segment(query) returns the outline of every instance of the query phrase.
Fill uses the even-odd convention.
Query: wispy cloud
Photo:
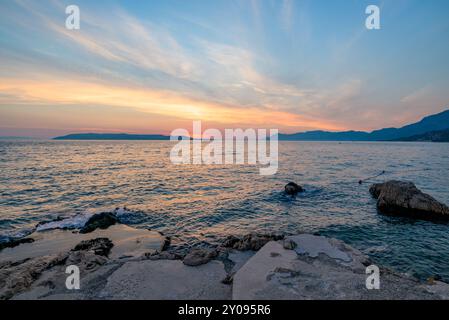
[[[371,60],[357,61],[362,65],[354,69],[351,53],[360,49],[358,45],[368,34],[361,24],[347,26],[344,37],[336,37],[332,45],[328,38],[320,34],[326,40],[316,40],[317,33],[324,31],[313,20],[315,12],[322,14],[322,10],[311,11],[304,3],[291,0],[273,1],[239,1],[229,4],[230,12],[220,13],[223,19],[218,22],[207,18],[207,13],[179,12],[171,19],[150,19],[132,9],[133,5],[119,2],[109,6],[105,14],[100,8],[83,1],[81,31],[68,31],[64,25],[64,2],[53,0],[43,7],[40,2],[27,0],[2,3],[0,31],[12,44],[3,41],[0,48],[0,60],[3,67],[0,71],[0,104],[37,106],[50,105],[75,105],[87,108],[91,105],[115,108],[126,108],[167,118],[199,119],[220,125],[254,124],[275,126],[291,131],[307,128],[334,130],[352,128],[370,128],[383,125],[382,112],[407,105],[422,106],[425,101],[444,102],[447,97],[432,86],[433,99],[425,92],[415,92],[401,97],[389,91],[389,104],[378,91],[385,89],[373,80],[373,74],[377,74],[377,65],[371,66]],[[211,7],[204,4],[201,9],[210,11]],[[326,30],[334,36],[335,30]],[[410,117],[419,113],[415,110]],[[320,23],[326,23],[322,16]]]

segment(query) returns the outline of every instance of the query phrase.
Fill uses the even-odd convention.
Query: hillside
[[[370,132],[356,131],[333,132],[323,131],[313,131],[290,134],[279,134],[279,140],[301,141],[382,141],[395,140],[416,135],[424,134],[428,132],[449,129],[449,110],[447,110],[437,114],[424,117],[421,121],[398,128],[384,128]]]
[[[445,129],[447,130],[434,131],[428,132],[424,134],[416,135],[411,136],[394,140],[395,141],[420,141],[441,142],[449,142],[449,129]]]

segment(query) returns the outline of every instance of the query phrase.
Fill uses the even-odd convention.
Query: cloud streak
[[[167,119],[167,129],[173,119],[201,120],[221,126],[241,125],[274,126],[289,132],[307,129],[341,130],[346,129],[370,129],[383,125],[382,112],[408,104],[412,104],[408,118],[420,113],[417,109],[428,95],[418,99],[404,92],[390,93],[388,102],[373,84],[370,75],[357,70],[348,55],[352,54],[368,35],[359,25],[349,27],[344,41],[331,41],[339,38],[330,37],[328,41],[314,42],[314,32],[320,32],[319,27],[312,28],[313,11],[303,12],[305,7],[292,0],[277,2],[250,1],[238,2],[239,11],[221,14],[223,21],[208,20],[207,15],[212,9],[205,4],[199,21],[194,11],[188,12],[189,19],[144,16],[125,3],[108,8],[106,13],[86,2],[81,4],[82,28],[76,32],[65,29],[63,21],[64,3],[55,0],[45,7],[36,1],[17,0],[11,3],[2,4],[0,31],[13,45],[1,44],[0,60],[4,66],[0,72],[0,102],[4,114],[7,105],[41,106],[46,105],[76,105],[86,109],[93,105],[112,108],[126,108]],[[281,39],[294,41],[297,35],[302,46],[285,46]],[[448,96],[433,88],[431,92],[438,97],[437,102],[447,101]],[[242,33],[224,37],[223,26],[225,31]],[[298,26],[308,28],[298,30]]]

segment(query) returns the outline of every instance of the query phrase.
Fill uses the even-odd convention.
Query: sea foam
[[[120,217],[129,215],[133,213],[133,211],[128,209],[125,207],[119,207],[112,210],[91,209],[76,215],[59,220],[41,224],[37,226],[36,231],[43,231],[55,229],[79,229],[83,228],[91,217],[96,214],[103,212],[110,212],[116,216],[120,221]]]

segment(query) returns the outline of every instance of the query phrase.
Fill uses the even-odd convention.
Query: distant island
[[[119,134],[113,133],[80,133],[78,134],[71,134],[63,136],[53,138],[53,140],[170,140],[170,136],[160,135],[151,135],[135,134],[117,133]]]
[[[358,131],[344,131],[340,132],[320,131],[312,131],[289,134],[279,134],[279,140],[284,141],[419,141],[448,142],[449,118],[449,109],[440,113],[424,117],[421,121],[398,128],[384,128],[370,132]],[[162,135],[154,135],[115,133],[80,133],[78,134],[71,134],[54,138],[54,140],[170,140],[170,136]]]

